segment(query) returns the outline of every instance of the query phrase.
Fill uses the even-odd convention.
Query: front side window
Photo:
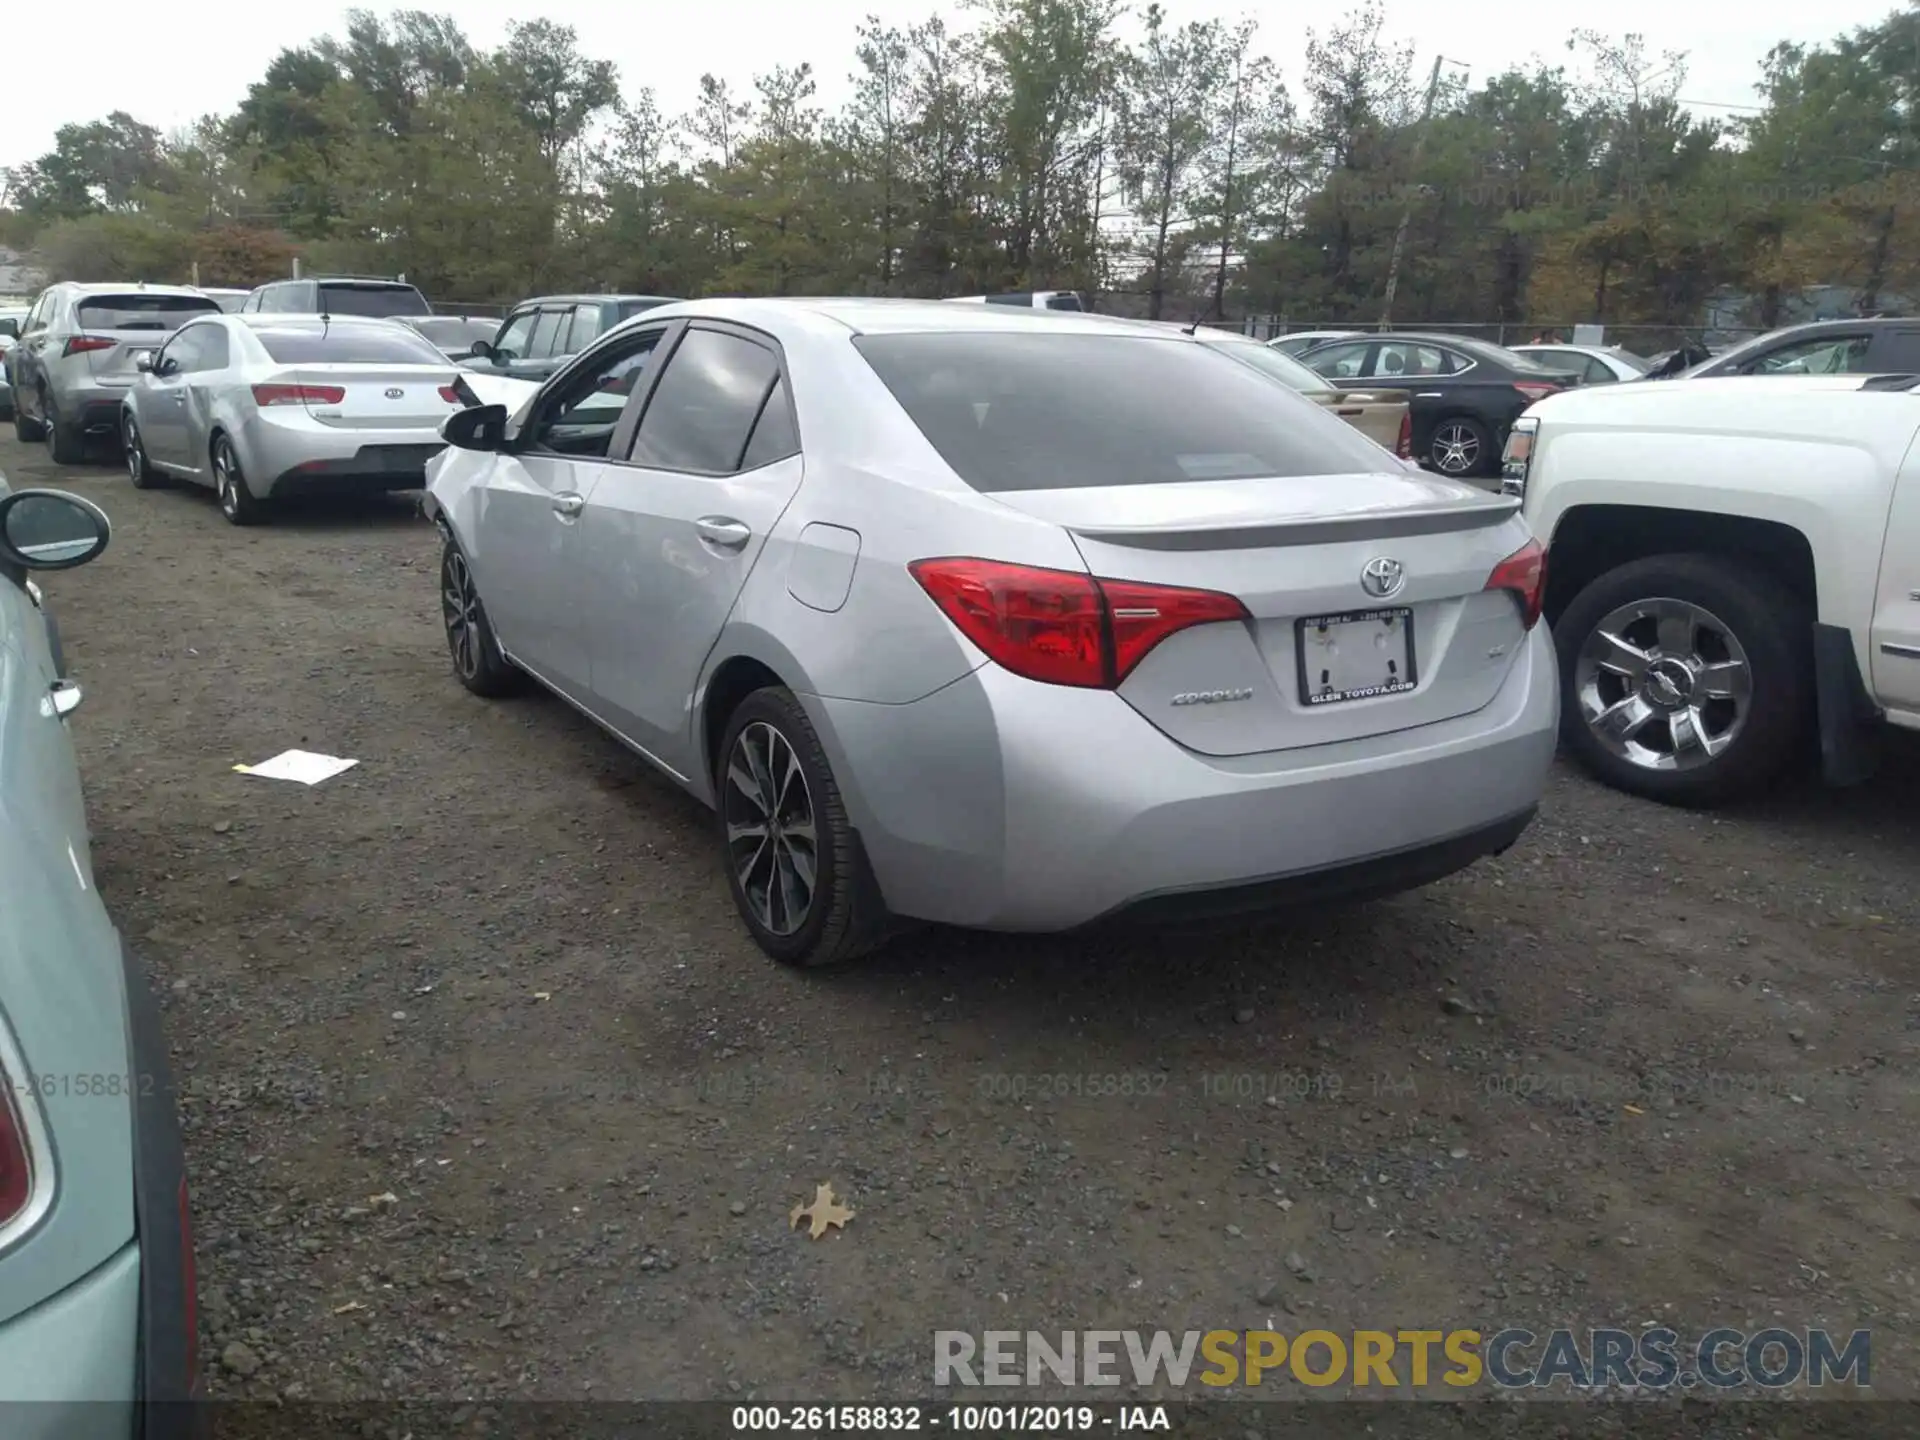
[[[740,336],[714,330],[690,329],[672,355],[641,418],[631,455],[634,464],[651,468],[729,475],[738,471],[752,431],[778,375],[778,361],[771,349]]]
[[[497,358],[504,361],[528,358],[529,343],[539,311],[529,310],[510,317],[494,340],[493,345]]]
[[[953,332],[864,335],[852,341],[947,465],[967,484],[985,493],[1361,473],[1380,469],[1379,448],[1318,405],[1277,404],[1271,380],[1206,346],[1186,341],[1118,335]]]
[[[626,405],[639,385],[663,331],[651,331],[630,346],[616,346],[589,367],[567,380],[559,391],[543,398],[526,434],[525,443],[530,448],[577,456],[605,457]]]

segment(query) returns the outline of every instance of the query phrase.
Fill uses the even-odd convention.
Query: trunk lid
[[[452,367],[335,364],[307,365],[286,371],[266,383],[298,385],[306,389],[329,389],[339,393],[339,400],[322,400],[309,395],[302,401],[310,417],[323,424],[342,429],[436,429],[448,414],[462,407],[460,400],[443,397],[441,387],[451,386],[458,372]]]
[[[1529,539],[1515,501],[1457,482],[1411,470],[1304,478],[1192,482],[998,494],[1001,503],[1065,527],[1097,577],[1226,592],[1243,602],[1253,621],[1208,624],[1175,633],[1151,650],[1120,686],[1120,696],[1176,742],[1206,755],[1229,756],[1291,749],[1407,729],[1471,713],[1492,701],[1520,649],[1525,633],[1514,596],[1484,588],[1491,571]],[[1362,573],[1379,561],[1397,562],[1400,579],[1382,595],[1366,589]]]

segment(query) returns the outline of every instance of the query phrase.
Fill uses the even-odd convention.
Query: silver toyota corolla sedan
[[[141,358],[139,378],[122,403],[122,436],[133,485],[143,488],[177,477],[213,487],[225,518],[238,526],[261,522],[275,499],[317,493],[390,491],[422,487],[426,461],[443,446],[437,427],[461,403],[452,386],[458,370],[425,338],[383,319],[272,314],[218,315],[185,324],[154,356]]]
[[[902,918],[1025,931],[1352,899],[1422,884],[1514,843],[1538,806],[1554,746],[1557,700],[1550,640],[1539,621],[1543,557],[1513,502],[1469,485],[1408,470],[1326,411],[1177,330],[1074,315],[905,301],[708,299],[658,308],[609,332],[519,406],[475,405],[448,419],[425,505],[444,533],[442,612],[457,677],[476,694],[501,695],[529,675],[577,706],[717,811],[726,870],[747,928],[776,960],[816,965],[857,955]]]

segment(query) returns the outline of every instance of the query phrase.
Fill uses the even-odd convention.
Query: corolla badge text
[[[1171,699],[1171,705],[1176,706],[1206,705],[1249,700],[1254,696],[1253,688],[1239,688],[1178,693]]]

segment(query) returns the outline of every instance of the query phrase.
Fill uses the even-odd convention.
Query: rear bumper
[[[1266,908],[1310,899],[1354,898],[1419,885],[1512,843],[1541,799],[1554,750],[1558,702],[1551,639],[1538,625],[1491,704],[1472,714],[1392,734],[1247,757],[1207,758],[1178,746],[1113,694],[1037,685],[989,665],[915,704],[887,706],[807,697],[888,906],[904,916],[982,928],[1039,931],[1068,929],[1135,909],[1144,915]]]
[[[444,441],[432,430],[352,430],[323,425],[300,416],[282,420],[255,414],[243,425],[236,442],[243,469],[256,493],[274,499],[313,494],[422,488],[426,461],[444,447]]]
[[[130,386],[91,382],[55,390],[52,404],[64,420],[71,424],[76,423],[84,433],[120,435],[123,410]]]

